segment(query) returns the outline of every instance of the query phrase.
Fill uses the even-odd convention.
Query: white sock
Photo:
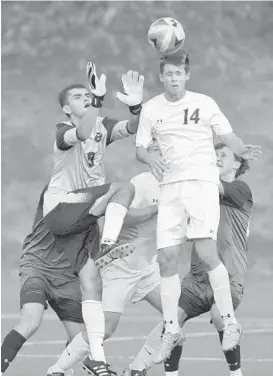
[[[102,301],[88,300],[82,301],[82,313],[87,332],[89,343],[90,353],[93,360],[100,361],[106,362],[103,346],[103,343],[105,331],[105,319],[103,310]]]
[[[178,376],[178,374],[179,376],[178,371],[174,371],[172,372],[165,372],[165,376]]]
[[[70,368],[76,363],[85,359],[89,352],[89,344],[85,342],[85,341],[82,336],[82,333],[78,333],[73,339],[66,347],[56,363],[49,369],[52,372],[64,372],[68,370]]]
[[[161,335],[163,328],[163,323],[159,323],[150,333],[147,338],[144,345],[143,346],[129,367],[132,370],[138,370],[142,371],[143,369],[147,369],[151,367],[153,363],[154,356],[156,352],[157,347],[160,345],[161,339]]]
[[[172,333],[172,334],[179,333],[178,312],[178,302],[180,297],[181,291],[181,285],[179,276],[180,275],[176,274],[169,277],[160,277],[161,299],[162,303],[163,315],[165,323],[166,331]]]
[[[241,370],[241,368],[238,369],[234,371],[230,371],[230,376],[243,376]]]
[[[220,263],[216,268],[208,272],[210,283],[214,293],[214,299],[217,307],[223,319],[225,325],[231,322],[236,322],[231,295],[230,289],[230,285],[228,273],[223,263]]]
[[[122,228],[124,219],[127,213],[128,209],[122,205],[117,203],[109,203],[106,209],[105,215],[105,219],[102,236],[101,243],[112,241],[112,242],[116,242],[118,239],[121,229]]]

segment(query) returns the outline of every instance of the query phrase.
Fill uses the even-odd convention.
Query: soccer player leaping
[[[188,54],[182,50],[179,55],[163,57],[160,62],[160,79],[164,86],[164,93],[148,101],[143,107],[136,139],[137,153],[137,158],[141,161],[148,164],[155,175],[162,178],[159,204],[157,230],[157,247],[159,252],[158,261],[160,266],[161,282],[161,295],[165,325],[165,333],[154,361],[158,364],[168,357],[179,335],[178,312],[178,303],[181,292],[181,286],[177,268],[180,246],[186,238],[194,241],[196,252],[208,273],[210,283],[213,290],[215,302],[223,319],[225,327],[223,333],[222,350],[227,351],[235,347],[239,343],[241,332],[240,327],[235,318],[232,303],[228,274],[226,268],[219,258],[216,247],[216,240],[219,218],[219,195],[218,191],[219,173],[216,163],[216,157],[213,145],[213,130],[236,155],[249,159],[256,159],[262,154],[259,146],[245,145],[233,132],[229,122],[213,99],[205,95],[188,91],[185,87],[190,75]],[[163,156],[161,160],[152,157],[146,150],[152,141],[153,136],[157,139]]]
[[[117,139],[126,137],[136,132],[142,103],[144,77],[135,72],[130,71],[122,77],[125,94],[117,93],[118,98],[129,106],[130,112],[130,120],[119,122],[98,116],[106,90],[106,78],[103,74],[98,79],[94,63],[88,63],[87,68],[88,82],[92,96],[83,85],[70,85],[60,92],[59,101],[64,113],[68,116],[69,121],[57,124],[56,140],[54,146],[54,170],[47,190],[44,196],[43,212],[45,225],[55,236],[59,249],[65,252],[74,271],[80,278],[83,296],[82,307],[82,314],[87,330],[90,346],[90,369],[95,374],[110,374],[106,361],[102,344],[104,335],[105,327],[101,298],[101,284],[99,271],[96,266],[102,267],[116,258],[129,255],[134,249],[133,244],[116,244],[127,210],[134,196],[134,186],[130,183],[119,183],[105,184],[105,177],[103,159],[106,145]],[[92,225],[96,223],[97,218],[105,214],[105,222],[100,250],[94,259],[89,258],[89,247],[92,242],[93,232]],[[50,375],[57,375],[61,372],[55,369],[50,371]]]
[[[243,181],[237,178],[245,173],[249,167],[248,161],[233,154],[231,150],[223,143],[218,143],[215,147],[217,155],[217,163],[220,173],[220,183],[219,187],[220,201],[220,219],[217,240],[217,247],[220,258],[226,267],[229,274],[233,307],[237,309],[242,300],[247,268],[248,237],[253,203],[252,193],[248,185]],[[191,270],[181,282],[181,295],[179,301],[179,322],[181,326],[188,320],[210,311],[211,317],[218,333],[221,343],[223,336],[223,321],[215,304],[213,294],[208,277],[194,249],[193,250],[191,260]],[[163,325],[159,324],[149,335],[144,345],[129,368],[124,372],[124,376],[130,375],[143,376],[147,374],[147,369],[151,367],[157,347],[160,343],[160,337]],[[232,349],[225,352],[226,360],[230,370],[230,376],[242,376],[241,365],[240,346],[239,344]],[[165,363],[165,376],[178,376],[179,362],[182,352],[182,345],[173,348],[170,356]]]

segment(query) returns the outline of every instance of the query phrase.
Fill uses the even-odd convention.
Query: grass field
[[[241,345],[242,351],[242,360],[244,375],[249,376],[273,376],[273,310],[271,286],[270,281],[260,282],[252,280],[248,282],[244,300],[237,314],[244,331]],[[229,374],[220,349],[217,336],[212,326],[208,322],[208,317],[205,315],[189,322],[185,328],[187,340],[184,346],[184,355],[180,365],[180,376],[224,376]],[[19,355],[6,373],[7,376],[44,376],[48,368],[62,351],[66,338],[64,330],[52,311],[48,310],[44,317],[44,321],[38,332],[24,346]],[[112,339],[108,341],[105,347],[108,359],[113,369],[120,374],[123,369],[133,357],[141,346],[146,336],[160,319],[160,315],[145,303],[141,303],[134,306],[129,306],[126,311],[118,329]],[[17,282],[14,282],[7,293],[2,293],[2,338],[18,321],[18,299],[13,298],[18,295],[15,291]],[[161,366],[156,366],[151,371],[150,376],[165,375]],[[75,367],[77,376],[87,374],[79,368]]]

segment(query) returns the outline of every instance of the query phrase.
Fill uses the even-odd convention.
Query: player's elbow
[[[84,142],[82,141],[86,141],[90,136],[90,130],[82,129],[80,127],[76,129],[77,138],[78,140]]]

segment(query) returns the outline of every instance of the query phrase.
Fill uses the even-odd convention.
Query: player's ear
[[[64,105],[62,109],[65,114],[67,115],[71,115],[72,112],[69,106],[70,105]]]
[[[163,82],[163,77],[162,73],[159,73],[159,78],[160,82]]]
[[[234,161],[233,166],[236,171],[240,168],[241,164],[241,162],[239,161]]]
[[[187,82],[190,78],[190,71],[188,71],[187,73],[186,71],[186,75],[185,78]]]

